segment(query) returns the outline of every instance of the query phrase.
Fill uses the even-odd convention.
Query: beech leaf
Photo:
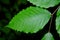
[[[45,8],[53,7],[60,3],[60,0],[27,0],[34,5]]]
[[[60,36],[60,7],[57,12],[57,13],[56,17],[57,15],[56,20],[56,29]]]
[[[48,34],[47,32],[41,40],[54,40],[53,36],[49,31]]]
[[[47,23],[49,20],[51,16],[51,13],[48,11],[44,9],[36,7],[31,7],[33,6],[29,7],[26,9],[21,11],[16,15],[14,16],[12,20],[11,20],[7,26],[8,27],[15,30],[22,32],[29,33],[30,32],[31,33],[35,33],[40,30],[43,29],[43,28]]]

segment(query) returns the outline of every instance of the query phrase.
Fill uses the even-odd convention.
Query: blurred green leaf
[[[6,12],[5,15],[8,20],[11,20],[11,14],[8,12]]]
[[[8,38],[8,40],[16,40],[14,33],[11,33]]]
[[[5,40],[5,38],[0,38],[0,40]]]
[[[2,7],[2,11],[5,13],[5,17],[9,20],[11,20],[11,14],[9,10],[8,12],[8,9],[4,7]]]
[[[10,0],[0,0],[2,2],[5,4],[9,4],[10,2]]]
[[[9,34],[10,30],[9,28],[5,27],[1,28],[1,29],[7,36]]]
[[[21,3],[26,4],[27,2],[27,0],[19,0]]]
[[[60,0],[27,0],[30,2],[34,5],[45,8],[47,8],[55,6],[60,3]]]
[[[4,7],[2,7],[2,11],[4,12],[8,12],[8,9]]]
[[[48,34],[47,32],[41,40],[54,40],[53,36],[49,31]]]
[[[13,7],[17,12],[19,10],[18,6],[19,7],[18,3],[15,3]]]
[[[59,8],[56,15],[57,16],[56,19],[56,29],[60,36],[60,8]]]

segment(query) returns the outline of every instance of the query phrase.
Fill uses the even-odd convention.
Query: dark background
[[[10,21],[14,16],[15,15],[20,11],[23,9],[25,9],[30,6],[36,6],[32,4],[25,0],[24,1],[22,0],[8,0],[10,1],[4,0],[0,0],[0,37],[1,39],[0,40],[41,40],[41,39],[44,35],[45,34],[48,32],[51,19],[47,24],[46,24],[44,28],[36,33],[30,34],[32,33],[25,34],[27,33],[22,32],[18,32],[14,30],[4,27],[9,24],[7,23],[11,22]],[[55,28],[56,28],[55,24],[56,14],[56,12],[53,16],[52,24],[51,25],[51,31],[50,32],[52,33],[55,40],[59,40],[59,35],[56,30]],[[53,7],[48,8],[47,10],[49,10],[52,14],[60,4],[59,4]]]

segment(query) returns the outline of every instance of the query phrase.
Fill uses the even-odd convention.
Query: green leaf
[[[57,12],[57,13],[56,17],[57,15],[56,20],[56,29],[60,36],[60,7]]]
[[[54,40],[53,36],[49,31],[48,34],[47,32],[41,40]]]
[[[22,31],[26,33],[30,32],[31,33],[35,33],[40,30],[43,29],[43,28],[47,23],[49,20],[51,16],[50,12],[44,9],[36,7],[28,7],[28,8],[20,12],[14,17],[13,18],[7,26],[8,27],[18,31]]]
[[[52,7],[58,4],[59,4],[60,0],[28,0],[28,1],[37,6],[44,7],[42,8],[47,8]]]

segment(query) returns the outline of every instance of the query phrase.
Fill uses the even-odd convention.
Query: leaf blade
[[[57,16],[56,19],[56,29],[59,35],[60,35],[60,6],[59,8],[56,15]]]
[[[60,0],[42,0],[44,1],[40,0],[27,0],[34,5],[41,7],[46,8],[52,7],[60,3]]]
[[[48,34],[47,32],[41,40],[54,40],[54,39],[51,33],[49,31]]]
[[[35,7],[31,7],[27,8],[27,9],[20,12],[18,13],[20,14],[18,14],[14,17],[13,18],[9,24],[8,27],[18,31],[22,31],[26,33],[30,32],[31,33],[35,33],[40,30],[43,29],[43,28],[49,20],[51,16],[50,12],[49,12],[46,10],[41,8]]]

